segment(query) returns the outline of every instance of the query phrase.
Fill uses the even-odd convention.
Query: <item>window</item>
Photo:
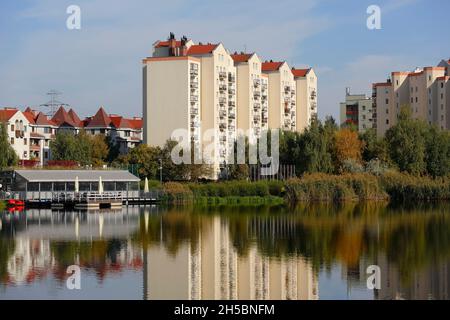
[[[396,81],[396,85],[399,85],[399,81],[397,79]]]
[[[27,126],[25,124],[24,128],[24,132],[27,132]]]
[[[429,81],[431,81],[431,74],[429,77]]]
[[[389,109],[386,109],[386,114],[389,114]]]
[[[415,100],[416,103],[418,103],[418,97],[416,97]]]
[[[11,138],[11,143],[13,146],[14,142],[14,138]]]
[[[13,123],[11,126],[11,131],[14,132],[15,131],[14,128],[15,128]]]
[[[28,152],[26,151],[24,151],[23,156],[25,158],[29,157],[28,156]]]
[[[24,145],[27,145],[27,138],[24,138]]]
[[[444,88],[444,83],[441,83],[441,88]]]
[[[444,97],[443,93],[441,93],[441,99],[445,98]]]
[[[444,121],[444,115],[441,115],[441,121]]]
[[[386,105],[390,104],[389,103],[389,99],[386,99]]]
[[[411,97],[411,103],[415,102],[414,101],[414,99],[415,98]]]
[[[417,88],[416,86],[415,91],[418,92],[418,87]]]
[[[386,119],[386,125],[389,125],[389,119]]]
[[[45,151],[44,154],[45,159],[48,159],[49,158],[48,153],[48,151]]]
[[[441,104],[441,110],[444,110],[444,106],[445,105]]]
[[[364,112],[366,110],[366,106],[363,106],[362,109]]]

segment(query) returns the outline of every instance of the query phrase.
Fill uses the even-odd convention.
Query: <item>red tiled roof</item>
[[[37,116],[35,120],[36,125],[49,126],[56,126],[58,125],[54,122],[48,119],[46,115],[44,113],[40,112]]]
[[[30,113],[34,116],[36,116],[36,114],[34,110],[33,110],[29,107],[27,107],[24,112],[26,112]]]
[[[209,44],[203,45],[194,45],[190,46],[187,52],[188,55],[199,55],[212,53],[212,51],[219,45],[217,44]]]
[[[305,77],[311,69],[292,69],[292,72],[295,77]]]
[[[275,71],[279,69],[284,62],[263,62],[262,65],[262,71]]]
[[[77,126],[81,126],[82,125],[82,121],[81,120],[74,110],[72,109],[70,109],[68,113],[69,116],[76,125],[77,123]]]
[[[169,41],[161,41],[154,47],[157,48],[164,47],[168,47],[170,43]],[[176,41],[176,47],[180,47],[181,45],[181,41]]]
[[[28,109],[27,107],[26,111],[22,112],[25,117],[26,117],[30,124],[35,124],[35,115],[33,111],[27,111]]]
[[[59,126],[64,125],[62,124],[67,124],[73,127],[77,127],[77,125],[68,114],[66,110],[61,106],[55,114],[51,120]]]
[[[250,54],[243,53],[239,54],[232,54],[231,57],[233,58],[234,62],[248,62],[248,61],[252,56],[254,54]]]
[[[10,108],[6,108],[2,110],[0,110],[0,121],[8,121],[19,111],[16,109]]]
[[[119,128],[130,128],[131,130],[132,126],[131,123],[126,119],[120,116],[110,116],[111,122],[114,127]]]
[[[102,128],[109,127],[111,123],[111,119],[102,107],[100,107],[100,108],[95,115],[94,115],[86,126],[86,127],[90,128],[94,127],[98,128],[98,127]]]
[[[143,128],[143,119],[141,118],[136,118],[134,119],[128,119],[128,120],[131,124],[133,128],[134,129],[135,129],[139,130]]]

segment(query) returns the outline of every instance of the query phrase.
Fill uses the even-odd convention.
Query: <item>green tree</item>
[[[6,123],[0,123],[0,170],[2,170],[8,167],[16,165],[18,161],[18,157],[12,146],[11,146],[7,132],[7,127]]]
[[[108,139],[103,135],[94,135],[90,137],[91,143],[91,148],[92,152],[91,157],[92,161],[92,165],[98,167],[104,165],[108,160],[109,152],[109,148]]]
[[[329,119],[325,126],[318,120],[313,120],[311,125],[299,138],[299,151],[298,158],[296,158],[295,162],[297,174],[319,172],[328,173],[332,173],[334,169],[330,150],[332,149],[333,143],[333,136],[337,127],[333,124],[333,120]]]
[[[441,176],[447,176],[450,172],[450,135],[448,131],[442,131],[435,126],[429,126],[426,136],[426,146],[425,159],[427,171],[430,175],[434,177]]]
[[[130,150],[127,156],[120,156],[119,161],[123,164],[137,164],[139,168],[138,171],[140,178],[143,179],[146,177],[149,179],[159,179],[159,161],[162,157],[162,151],[160,147],[151,147],[145,144],[141,144],[136,147]]]
[[[367,162],[378,159],[382,163],[386,164],[390,162],[388,149],[386,141],[384,138],[378,138],[375,129],[369,129],[360,135],[360,138],[363,142],[363,146],[362,155],[363,161]]]
[[[50,148],[53,160],[67,160],[76,161],[82,165],[88,165],[92,164],[92,147],[91,138],[83,131],[76,135],[70,132],[66,131],[61,131],[57,133],[55,140],[50,143]]]
[[[394,163],[398,166],[399,170],[408,172],[415,175],[419,175],[425,173],[426,169],[425,155],[426,147],[425,140],[426,128],[426,124],[419,120],[415,120],[411,118],[409,107],[402,107],[397,124],[390,128],[386,133],[386,139],[390,157]]]

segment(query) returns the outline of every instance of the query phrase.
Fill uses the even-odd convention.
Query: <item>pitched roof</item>
[[[275,62],[272,61],[268,62],[263,62],[262,65],[262,71],[276,71],[282,66],[284,62]]]
[[[36,125],[43,125],[56,126],[56,123],[55,123],[47,118],[47,117],[44,113],[40,112],[37,116],[35,120]]]
[[[5,108],[2,110],[0,110],[0,121],[9,121],[18,111],[17,109],[9,108]]]
[[[188,55],[196,55],[209,54],[213,52],[216,48],[219,45],[217,44],[207,44],[205,45],[201,44],[197,45],[191,45],[187,52]]]
[[[34,116],[36,116],[36,114],[34,110],[33,110],[29,107],[27,107],[24,112],[27,112],[33,115]]]
[[[292,72],[295,77],[305,77],[311,69],[292,69]]]
[[[111,122],[112,125],[117,128],[130,128],[131,130],[132,126],[131,123],[126,119],[120,116],[110,116]]]
[[[243,53],[239,54],[235,53],[236,54],[232,54],[231,56],[235,62],[239,63],[240,62],[248,62],[248,61],[253,55],[253,53],[249,54],[247,53]]]
[[[128,119],[128,120],[131,124],[134,129],[141,130],[143,127],[143,119],[141,118],[135,118],[133,119]]]
[[[66,110],[65,110],[63,106],[61,106],[52,118],[51,120],[59,126],[64,125],[62,124],[67,124],[73,127],[77,127],[78,126],[72,119],[68,114]]]
[[[101,127],[101,128],[105,127],[109,127],[111,123],[111,119],[102,107],[100,107],[100,108],[95,115],[94,115],[86,126],[86,127],[90,128],[95,127]]]
[[[28,109],[27,107],[26,111],[22,112],[23,114],[27,119],[30,123],[30,124],[34,124],[35,122],[35,117],[36,119],[34,112],[32,111],[27,111]]]
[[[69,117],[71,118],[73,122],[79,126],[83,125],[81,120],[74,110],[72,109],[70,109],[68,113]]]

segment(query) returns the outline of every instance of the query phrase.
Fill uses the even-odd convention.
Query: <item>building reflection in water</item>
[[[366,214],[357,208],[344,213],[318,214],[309,211],[307,215],[282,212],[263,212],[247,209],[242,212],[198,212],[194,209],[166,209],[155,206],[145,207],[127,207],[120,211],[84,212],[60,212],[48,210],[30,210],[16,214],[0,213],[0,288],[0,298],[7,292],[7,288],[39,283],[39,279],[54,278],[58,290],[64,290],[67,265],[78,264],[86,271],[94,274],[101,284],[104,279],[127,272],[134,272],[139,276],[135,286],[145,299],[319,299],[319,281],[322,293],[335,290],[348,291],[366,290],[367,266],[374,264],[381,266],[382,289],[368,293],[373,299],[449,299],[450,276],[450,218],[445,215],[448,210],[390,212],[385,209]],[[337,287],[325,277],[318,278],[321,270],[341,270],[345,286]],[[124,294],[117,290],[118,297]]]
[[[250,247],[246,256],[239,256],[231,241],[229,227],[226,219],[219,216],[214,216],[204,222],[197,236],[196,246],[186,242],[179,248],[176,255],[169,255],[162,245],[148,247],[144,254],[144,299],[259,299],[318,299],[318,282],[310,263],[299,256],[284,257],[277,259],[263,256],[258,250],[255,243]],[[277,226],[275,219],[275,225],[253,223],[249,224],[249,233],[258,232],[252,228],[288,227],[281,225]]]

